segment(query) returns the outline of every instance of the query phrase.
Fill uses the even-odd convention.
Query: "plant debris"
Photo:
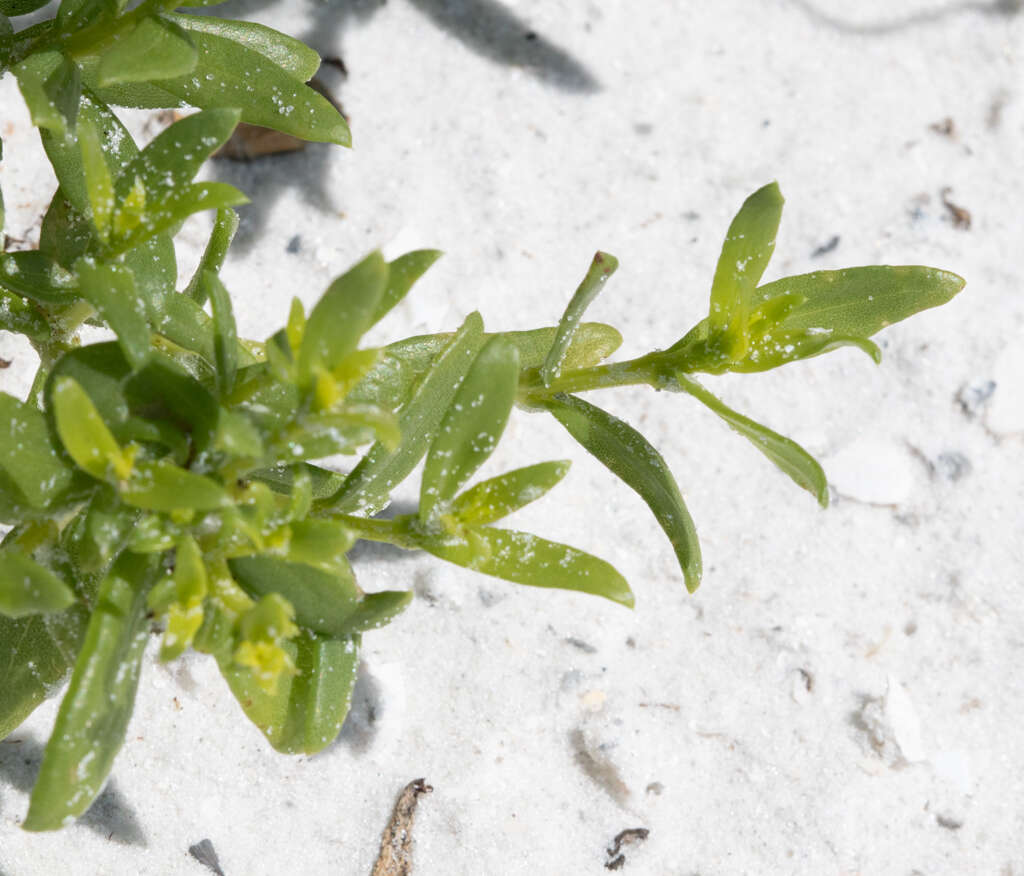
[[[224,872],[221,868],[217,854],[210,839],[206,838],[195,844],[189,847],[189,854],[196,860],[218,876],[225,876]]]
[[[432,786],[427,785],[423,777],[408,783],[402,791],[397,800],[388,823],[382,835],[379,855],[370,876],[412,876],[412,830],[415,812],[419,797],[432,791]]]
[[[833,235],[828,241],[813,250],[810,255],[811,258],[817,258],[827,254],[835,250],[838,246],[841,239],[839,235]]]
[[[943,205],[946,207],[950,214],[953,227],[964,230],[970,230],[972,223],[972,217],[970,212],[965,208],[950,201],[948,195],[953,190],[949,187],[944,187],[940,193]]]
[[[626,861],[625,855],[622,851],[623,847],[641,843],[649,837],[649,829],[640,827],[621,830],[614,838],[612,843],[606,850],[608,858],[604,865],[606,869],[614,871],[622,869]]]

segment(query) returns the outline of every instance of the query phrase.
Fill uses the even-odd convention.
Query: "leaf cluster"
[[[63,0],[54,18],[16,32],[10,20],[40,7],[38,0],[0,0],[0,71],[13,71],[59,185],[44,215],[38,250],[0,253],[0,329],[26,335],[41,364],[27,401],[0,393],[0,521],[10,527],[0,547],[0,738],[69,678],[24,827],[55,829],[84,812],[102,787],[124,737],[151,628],[161,632],[160,660],[173,660],[189,649],[211,656],[245,713],[278,751],[313,753],[334,739],[348,710],[362,635],[389,622],[408,605],[410,591],[363,591],[347,556],[357,539],[383,541],[519,584],[576,590],[632,607],[630,586],[609,562],[574,548],[501,525],[504,518],[546,494],[567,474],[569,461],[543,461],[480,481],[474,476],[495,450],[514,409],[548,415],[647,503],[669,540],[691,592],[701,581],[700,547],[683,495],[662,456],[637,430],[578,394],[611,386],[642,385],[688,394],[710,408],[823,505],[828,488],[818,463],[797,444],[728,407],[697,381],[696,375],[766,370],[850,344],[880,356],[870,337],[887,324],[950,299],[964,284],[956,275],[930,268],[877,266],[803,275],[762,284],[783,206],[777,185],[765,186],[746,201],[730,227],[713,280],[708,314],[670,346],[628,361],[607,362],[622,340],[616,328],[583,321],[584,312],[617,268],[615,257],[599,252],[556,327],[489,334],[475,312],[454,332],[409,338],[378,348],[361,346],[365,333],[393,309],[440,254],[417,250],[390,262],[374,252],[332,282],[308,314],[296,298],[280,330],[263,339],[239,339],[229,293],[220,277],[244,195],[225,184],[194,182],[200,166],[242,120],[308,139],[348,144],[348,128],[332,106],[306,84],[320,60],[303,44],[259,25],[175,13],[175,3],[147,0],[129,9],[123,0]],[[173,237],[188,215],[215,210],[212,233],[196,273],[179,289]],[[110,105],[196,108],[140,150]],[[417,511],[388,519],[375,516],[422,461]],[[115,339],[82,346],[78,332],[85,323],[108,327]]]

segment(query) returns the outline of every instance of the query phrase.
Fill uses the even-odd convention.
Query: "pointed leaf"
[[[650,508],[671,542],[689,591],[693,592],[699,586],[702,566],[699,543],[694,525],[670,470],[661,456],[639,432],[606,412],[576,397],[570,396],[554,396],[542,403],[582,446],[641,496]]]
[[[451,512],[463,525],[474,526],[492,522],[502,518],[538,499],[559,482],[569,470],[570,461],[551,461],[517,469],[479,483],[456,497],[452,503]]]
[[[115,207],[114,188],[110,172],[103,155],[99,132],[88,118],[83,118],[78,134],[82,155],[82,165],[86,190],[90,207],[90,214],[94,226],[102,240],[109,240],[111,220]]]
[[[386,287],[388,276],[388,266],[379,253],[375,252],[334,281],[309,315],[297,359],[299,386],[309,386],[317,370],[332,371],[355,349],[361,337],[373,322],[373,315]]]
[[[63,268],[40,251],[24,251],[0,255],[0,285],[19,295],[44,304],[65,304],[71,302],[77,293],[77,281],[74,275]]]
[[[439,504],[447,503],[494,451],[507,423],[517,394],[519,369],[517,352],[510,342],[498,335],[487,342],[475,359],[448,407],[425,461],[420,498],[420,518],[424,523],[431,518]]]
[[[406,591],[381,591],[364,595],[353,613],[347,620],[347,627],[353,632],[358,633],[380,628],[391,622],[395,617],[406,609],[413,599],[413,590]]]
[[[163,79],[189,74],[195,68],[198,56],[196,50],[186,32],[175,23],[159,16],[151,16],[142,19],[135,28],[120,37],[102,56],[97,73],[100,84],[106,86],[123,82],[137,82],[155,79]]]
[[[794,482],[814,495],[822,507],[827,507],[829,495],[827,479],[819,463],[805,450],[795,442],[754,421],[730,408],[696,381],[680,373],[675,376],[683,390],[696,398],[721,417],[734,430],[745,437]]]
[[[230,661],[221,660],[220,669],[232,692],[248,717],[260,730],[277,751],[294,754],[313,754],[323,749],[335,739],[349,710],[358,662],[359,634],[339,640],[308,633],[302,633],[296,638],[281,645],[296,668],[295,674],[279,678],[276,691],[269,693],[261,686],[253,672]]]
[[[23,334],[32,341],[45,343],[50,340],[51,332],[49,324],[38,308],[19,296],[0,290],[0,331],[6,331]]]
[[[630,608],[634,606],[634,598],[628,584],[618,571],[607,562],[585,552],[526,533],[487,527],[467,531],[464,535],[438,537],[419,535],[420,547],[440,558],[475,571],[525,585],[571,590],[603,597]]]
[[[231,506],[231,500],[221,485],[215,480],[179,467],[167,461],[136,461],[130,476],[119,485],[119,493],[125,503],[134,507],[148,510],[168,512],[178,510],[209,511]]]
[[[146,594],[157,564],[154,558],[125,553],[103,581],[71,679],[45,752],[23,827],[32,831],[58,829],[85,811],[100,792],[120,748],[132,712],[148,630]]]
[[[599,251],[594,257],[588,272],[574,294],[559,323],[555,339],[540,370],[540,374],[545,386],[549,386],[552,381],[560,374],[574,335],[586,309],[597,296],[610,276],[614,273],[618,266],[618,260],[612,255]]]
[[[97,479],[107,479],[113,477],[126,477],[131,470],[131,460],[126,456],[106,425],[90,398],[78,383],[71,378],[61,377],[54,381],[51,396],[57,431],[68,453],[79,467]]]
[[[69,607],[76,599],[73,591],[49,569],[41,565],[30,557],[13,547],[0,549],[0,614],[16,619],[30,614],[59,612]]]
[[[399,419],[402,441],[397,449],[389,449],[381,442],[377,442],[349,475],[336,495],[324,504],[331,510],[345,512],[358,510],[373,514],[388,504],[391,490],[409,474],[426,452],[439,428],[443,416],[483,343],[483,323],[479,313],[470,314],[454,337],[433,362],[400,412]]]
[[[52,132],[62,139],[66,131],[75,129],[81,92],[80,68],[58,51],[46,51],[33,54],[13,68],[21,92],[29,111],[33,125]]]
[[[777,184],[773,182],[763,187],[747,198],[729,227],[713,280],[709,317],[713,329],[726,331],[742,345],[755,291],[773,252],[784,201]]]
[[[238,336],[229,293],[215,273],[208,271],[203,276],[203,284],[210,300],[213,317],[214,347],[218,388],[222,397],[227,395],[232,391],[238,366]]]
[[[229,208],[218,209],[211,235],[199,264],[191,280],[183,292],[201,305],[205,303],[207,291],[200,283],[204,272],[211,271],[218,275],[222,267],[232,240],[238,228],[239,217],[237,212]]]
[[[437,250],[418,250],[407,253],[388,263],[388,279],[386,288],[378,304],[373,317],[373,323],[378,322],[404,298],[418,279],[441,257],[442,253]]]

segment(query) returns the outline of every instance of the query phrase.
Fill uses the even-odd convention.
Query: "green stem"
[[[353,531],[360,539],[391,544],[398,547],[409,550],[420,550],[419,546],[408,536],[403,527],[396,525],[397,520],[386,520],[360,517],[342,514],[334,518]]]

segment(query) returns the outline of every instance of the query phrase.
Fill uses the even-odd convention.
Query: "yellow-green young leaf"
[[[15,618],[31,614],[59,612],[65,609],[75,601],[74,592],[50,570],[15,548],[9,547],[0,550],[0,614]]]
[[[183,290],[183,294],[188,295],[201,306],[205,303],[207,292],[201,281],[204,272],[209,271],[218,274],[223,266],[227,253],[238,227],[239,217],[237,212],[229,208],[222,208],[217,211],[214,226],[200,262],[187,287]]]
[[[137,82],[181,76],[192,72],[197,62],[197,52],[186,32],[175,23],[159,16],[150,16],[143,19],[132,30],[122,34],[102,55],[97,74],[100,84],[105,86],[125,82]]]
[[[287,557],[291,562],[308,564],[329,572],[338,568],[347,569],[346,553],[352,547],[356,536],[340,522],[326,519],[298,519],[289,525],[289,537],[287,547]],[[311,482],[307,474],[305,480],[312,499]]]
[[[281,678],[294,674],[295,668],[290,655],[282,646],[287,640],[295,637],[299,631],[293,621],[294,611],[287,599],[277,593],[270,593],[263,596],[241,619],[239,626],[240,641],[235,650],[233,659],[235,663],[250,670],[256,681],[264,691],[271,694],[275,692]]]
[[[420,497],[420,518],[423,523],[429,521],[437,510],[449,501],[494,451],[507,423],[517,394],[519,369],[518,354],[514,346],[500,335],[487,342],[476,357],[448,407],[425,460]]]
[[[359,592],[349,564],[344,559],[330,571],[302,563],[290,562],[273,556],[259,555],[231,559],[228,564],[233,577],[249,595],[255,598],[278,592],[294,607],[296,623],[312,632],[337,638],[352,632],[347,621],[357,608],[359,601]]]
[[[634,598],[627,582],[617,570],[605,561],[585,552],[523,532],[486,527],[466,530],[461,534],[436,537],[423,534],[417,536],[420,547],[440,558],[469,569],[524,585],[571,590],[603,597],[630,608],[634,606]]]
[[[179,467],[167,461],[137,461],[130,476],[119,484],[119,493],[125,504],[148,510],[168,512],[178,510],[208,511],[226,507],[231,504],[230,498],[221,485],[214,480]]]
[[[389,263],[388,280],[386,288],[378,304],[372,321],[376,323],[395,307],[408,293],[417,280],[441,257],[442,253],[437,250],[417,250],[405,254]]]
[[[560,374],[573,337],[586,309],[597,296],[610,276],[614,273],[618,266],[618,260],[612,255],[600,251],[595,254],[588,272],[574,294],[559,323],[555,339],[540,370],[540,374],[545,386],[549,386],[552,380]]]
[[[74,474],[73,469],[61,458],[46,422],[44,414],[36,408],[4,393],[0,393],[0,467],[23,495],[28,504],[36,508],[45,508],[70,485]]]
[[[150,354],[150,330],[144,309],[138,306],[134,278],[130,270],[120,264],[100,264],[88,256],[75,262],[74,271],[78,277],[80,294],[95,308],[117,336],[118,342],[128,362],[137,369],[143,366]]]
[[[317,370],[331,372],[354,350],[363,334],[373,323],[373,316],[387,283],[388,267],[379,252],[375,252],[334,281],[308,316],[297,358],[299,386],[310,386]]]
[[[391,450],[382,442],[377,442],[349,475],[335,496],[323,503],[327,509],[344,512],[359,510],[372,514],[387,505],[391,490],[410,473],[428,449],[455,394],[483,344],[483,322],[478,312],[468,316],[460,329],[426,369],[407,402],[399,412],[399,426],[403,439],[397,448]]]
[[[23,827],[31,831],[56,830],[85,812],[100,791],[120,748],[133,708],[142,657],[149,635],[145,595],[158,569],[156,557],[123,553],[100,586],[83,643],[77,658],[69,687],[62,702],[45,752]]]
[[[68,453],[79,467],[94,477],[101,480],[127,478],[132,470],[132,457],[122,450],[84,389],[73,379],[67,377],[58,377],[53,383],[51,399],[58,434]]]
[[[111,177],[102,153],[102,147],[97,130],[88,119],[83,118],[78,134],[82,157],[82,164],[86,189],[91,210],[92,221],[101,240],[109,239],[111,220],[114,208],[114,189]]]
[[[717,414],[734,430],[745,437],[772,462],[798,485],[813,494],[822,507],[827,507],[829,498],[827,479],[819,463],[805,450],[795,442],[758,423],[730,408],[696,381],[677,372],[676,379],[682,389],[700,401]]]
[[[745,352],[747,321],[751,311],[756,287],[772,255],[784,201],[777,184],[773,182],[763,187],[747,198],[729,228],[716,269],[712,286],[709,317],[713,329],[726,332],[728,336],[729,354],[740,356]]]
[[[663,458],[639,432],[606,412],[576,397],[558,395],[542,403],[579,443],[613,473],[639,494],[650,508],[671,542],[689,591],[694,592],[699,585],[702,571],[700,548],[695,528],[673,476]]]
[[[782,332],[828,332],[838,337],[866,339],[882,329],[920,311],[946,303],[964,288],[965,280],[954,273],[924,266],[887,266],[879,265],[810,273],[781,279],[757,288],[758,303],[788,294],[797,296],[802,302],[787,313],[778,326]]]
[[[883,357],[880,348],[872,341],[866,338],[841,336],[827,331],[819,332],[801,330],[789,331],[777,328],[752,342],[744,358],[728,363],[723,367],[702,369],[714,374],[729,371],[740,373],[753,373],[765,371],[795,361],[823,354],[845,346],[852,346],[863,351],[878,365]]]
[[[323,749],[335,739],[348,712],[358,664],[359,634],[337,640],[305,632],[281,645],[295,669],[295,674],[280,676],[275,692],[268,693],[262,688],[252,671],[229,660],[219,660],[220,670],[246,715],[259,729],[277,751],[294,754],[313,754]]]
[[[454,499],[451,506],[451,512],[463,525],[476,526],[495,521],[540,498],[564,477],[570,466],[570,461],[551,461],[517,469],[482,482],[465,491]]]

